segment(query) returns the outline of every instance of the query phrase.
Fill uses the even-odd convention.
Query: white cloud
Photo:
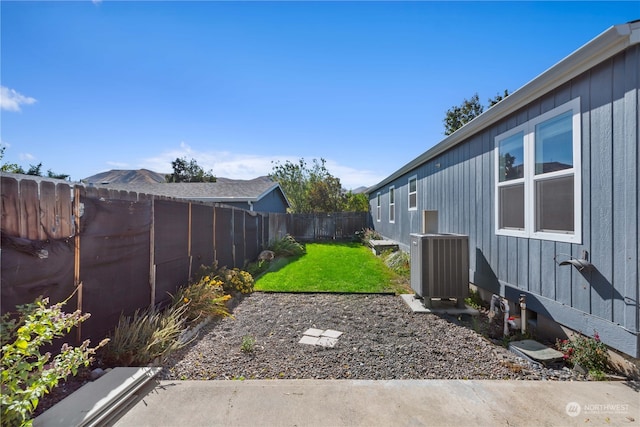
[[[302,156],[263,156],[252,154],[234,153],[227,151],[201,151],[193,150],[186,142],[181,142],[179,149],[167,150],[154,157],[143,159],[137,167],[149,169],[161,173],[171,173],[171,162],[178,158],[186,157],[189,161],[193,157],[204,170],[212,170],[215,176],[236,179],[251,179],[272,173],[273,163],[278,161],[282,163],[288,161],[297,162],[300,157],[304,157],[309,162],[313,159]],[[342,165],[327,158],[327,168],[331,174],[339,178],[343,186],[347,189],[353,189],[363,186],[371,186],[385,177],[368,170],[361,170],[351,167]]]
[[[0,86],[0,108],[3,110],[18,112],[21,111],[21,105],[29,105],[37,102],[35,98],[25,96],[19,93],[13,89],[8,88],[4,86]]]
[[[19,155],[19,159],[22,161],[35,161],[36,159],[37,158],[33,155],[29,153],[20,153]]]
[[[126,169],[130,168],[130,164],[126,163],[127,162],[108,161],[107,160],[106,164],[114,168],[119,169]]]

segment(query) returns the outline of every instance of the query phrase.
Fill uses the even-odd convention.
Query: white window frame
[[[582,238],[581,143],[581,123],[580,98],[576,98],[537,117],[495,137],[494,142],[495,159],[494,192],[494,209],[495,231],[496,235],[521,237],[581,244]],[[543,231],[536,231],[536,216],[535,184],[541,180],[573,175],[574,183],[574,233],[558,233]],[[573,167],[564,170],[535,175],[535,133],[536,125],[567,112],[572,111]],[[499,188],[519,183],[524,181],[524,230],[500,229],[500,207]],[[524,133],[523,145],[524,155],[524,178],[500,182],[499,177],[500,168],[499,163],[499,142],[520,132]]]
[[[376,196],[376,220],[377,222],[381,222],[381,194],[379,191]]]
[[[414,175],[408,178],[407,190],[408,194],[408,210],[411,211],[417,210],[418,204],[418,180],[417,175]],[[416,185],[414,186],[416,187],[415,192],[411,192],[410,188],[412,180],[415,180]],[[415,193],[415,206],[411,206],[411,195]]]
[[[389,223],[395,223],[395,212],[395,186],[390,186],[389,189]]]

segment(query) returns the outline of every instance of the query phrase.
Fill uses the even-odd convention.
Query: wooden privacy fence
[[[78,331],[78,339],[101,339],[115,326],[121,313],[130,315],[137,309],[167,300],[180,286],[186,285],[193,272],[203,265],[210,265],[216,260],[219,266],[240,267],[255,259],[267,242],[268,232],[263,214],[217,205],[171,199],[139,193],[95,188],[42,179],[22,178],[2,175],[2,201],[1,300],[2,312],[14,310],[16,305],[31,302],[38,296],[48,296],[52,303],[62,301],[77,289],[66,310],[79,309],[92,315]]]
[[[269,232],[270,240],[281,238],[286,234],[291,234],[297,241],[315,241],[333,239],[345,239],[352,238],[356,232],[368,227],[370,227],[370,214],[367,212],[336,212],[331,213],[286,214],[276,213],[269,213]]]
[[[136,309],[163,302],[181,286],[186,285],[194,272],[202,265],[210,266],[216,261],[219,266],[241,267],[254,260],[270,241],[291,233],[299,241],[348,238],[369,224],[369,213],[295,214],[258,213],[216,204],[173,199],[154,195],[92,187],[55,180],[2,173],[1,272],[1,307],[3,313],[14,310],[16,305],[29,303],[39,296],[48,296],[52,304],[62,301],[77,291],[68,303],[67,310],[77,309],[91,313],[91,317],[78,330],[77,339],[100,340],[116,325],[121,314],[131,315]]]

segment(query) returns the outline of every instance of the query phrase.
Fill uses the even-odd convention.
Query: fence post
[[[80,280],[80,218],[81,214],[80,191],[80,187],[76,185],[74,188],[74,209],[73,207],[74,216],[74,288],[77,292],[78,297],[77,304],[77,309],[82,313],[82,284]],[[81,343],[82,333],[82,323],[77,324],[77,341]]]
[[[150,304],[153,308],[155,305],[156,272],[155,259],[155,196],[150,195],[151,199],[150,210],[151,208],[150,217],[150,230],[149,234],[150,244],[150,254],[149,275],[150,297]]]

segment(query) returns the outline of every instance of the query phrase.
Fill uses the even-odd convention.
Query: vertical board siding
[[[608,61],[594,69],[591,73],[591,118],[591,201],[592,205],[591,216],[591,249],[595,268],[591,275],[591,314],[601,317],[608,320],[612,320],[612,257],[613,249],[612,245],[613,227],[613,177],[612,148],[613,144],[612,121],[612,95],[611,90],[605,90],[612,87],[612,63]]]
[[[617,195],[625,201],[618,204],[616,208],[626,213],[624,219],[614,217],[614,247],[621,249],[614,259],[614,275],[616,282],[622,282],[623,286],[617,286],[622,294],[614,307],[614,322],[624,324],[629,330],[640,330],[638,302],[640,298],[639,273],[639,227],[639,190],[638,185],[640,178],[638,167],[640,160],[638,148],[639,144],[640,114],[639,108],[638,89],[640,85],[640,46],[636,45],[634,49],[630,49],[624,59],[624,75],[620,77],[614,75],[614,82],[624,81],[624,87],[613,95],[615,100],[621,94],[624,98],[624,103],[617,108],[614,103],[614,116],[622,123],[620,127],[616,126],[615,129],[619,129],[619,133],[614,130],[614,140],[628,141],[622,148],[618,144],[614,145],[614,154],[621,153],[622,159],[614,164],[620,165],[620,170],[616,170],[616,181],[624,183],[622,191]],[[637,213],[634,218],[633,212]]]

